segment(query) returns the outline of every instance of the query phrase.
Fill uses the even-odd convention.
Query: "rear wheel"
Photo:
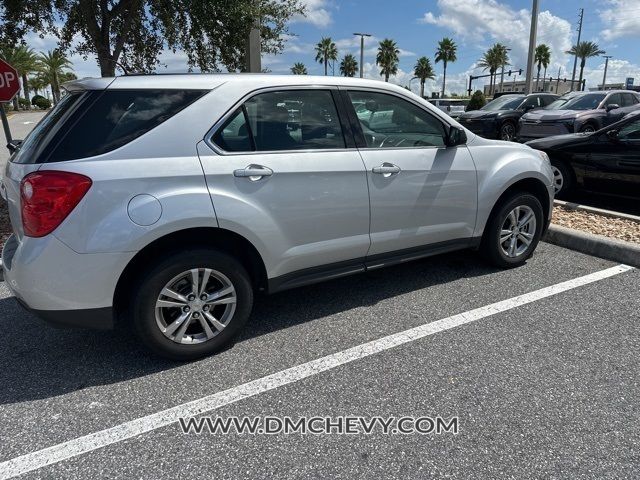
[[[157,264],[140,283],[133,295],[133,319],[136,330],[143,344],[157,354],[175,360],[191,360],[211,354],[229,344],[245,323],[251,311],[253,300],[253,293],[249,276],[241,263],[225,253],[204,249],[172,254]]]
[[[503,267],[513,267],[522,265],[531,256],[539,241],[544,224],[543,211],[540,201],[533,195],[526,193],[518,193],[505,200],[493,214],[485,228],[481,249],[487,259],[496,266]]]
[[[580,128],[580,132],[583,133],[588,133],[590,134],[595,132],[596,130],[596,126],[590,123],[587,123]]]

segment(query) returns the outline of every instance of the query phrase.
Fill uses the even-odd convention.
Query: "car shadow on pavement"
[[[166,360],[146,352],[138,344],[132,331],[124,328],[113,331],[96,331],[76,329],[61,329],[49,326],[20,307],[14,297],[0,299],[0,327],[3,337],[0,347],[0,405],[49,398],[90,387],[116,383],[181,366],[183,363]],[[496,272],[472,252],[457,252],[284,292],[270,296],[262,295],[257,296],[254,310],[243,332],[233,348],[238,348],[244,340],[358,307],[374,305],[381,300],[435,285]]]

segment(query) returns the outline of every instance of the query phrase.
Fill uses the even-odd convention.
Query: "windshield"
[[[16,153],[11,157],[10,161],[14,163],[29,164],[36,163],[37,158],[45,139],[54,129],[60,122],[61,118],[65,116],[79,100],[83,94],[66,94],[55,107],[39,122],[22,143]]]
[[[560,109],[567,110],[587,110],[596,109],[605,97],[607,95],[603,93],[589,93],[591,94],[576,95],[568,97],[561,97],[544,108],[550,110],[556,110]]]
[[[479,110],[488,111],[509,110],[513,110],[517,108],[525,97],[521,96],[506,95],[493,100],[484,106]]]

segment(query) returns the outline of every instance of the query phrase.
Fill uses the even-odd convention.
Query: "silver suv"
[[[81,80],[66,84],[67,95],[14,151],[3,178],[14,233],[6,243],[2,253],[5,280],[21,304],[52,323],[108,329],[118,322],[133,324],[143,344],[165,357],[186,360],[209,354],[229,343],[250,316],[255,291],[274,292],[458,249],[479,248],[492,263],[506,268],[520,265],[532,254],[550,219],[554,180],[547,155],[523,145],[483,139],[466,130],[437,108],[402,88],[376,81],[342,78],[254,75],[154,75]]]

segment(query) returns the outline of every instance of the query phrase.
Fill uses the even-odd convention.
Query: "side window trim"
[[[206,134],[203,141],[216,153],[223,156],[232,155],[280,154],[285,153],[302,153],[310,151],[319,152],[343,151],[355,148],[355,146],[349,146],[349,140],[350,136],[345,132],[345,120],[343,117],[338,100],[339,88],[335,85],[284,85],[272,87],[263,87],[248,92],[229,108],[213,125]],[[262,151],[258,151],[255,144],[255,138],[252,131],[249,120],[248,113],[245,106],[248,101],[257,96],[264,93],[283,91],[289,91],[295,91],[305,90],[310,91],[319,90],[324,91],[328,91],[332,97],[345,142],[345,147],[339,148],[317,149],[268,150]],[[242,110],[250,137],[253,150],[249,151],[227,151],[223,149],[215,143],[214,138],[217,133],[240,107]]]
[[[445,136],[449,134],[451,126],[443,120],[419,104],[410,99],[386,90],[381,90],[376,88],[362,87],[351,88],[339,87],[339,90],[344,102],[347,106],[348,115],[351,126],[354,132],[354,136],[356,143],[357,149],[378,150],[389,150],[383,147],[371,147],[367,146],[363,131],[352,103],[348,92],[366,92],[392,96],[412,104],[428,115],[432,117],[442,125]],[[402,147],[402,146],[397,149],[423,149],[427,148],[436,149],[442,149],[447,147],[435,146],[414,146]]]
[[[247,130],[247,134],[248,134],[251,147],[251,152],[257,152],[257,148],[254,135],[250,122],[246,106],[246,101],[241,106],[241,110],[243,114],[244,119]]]

